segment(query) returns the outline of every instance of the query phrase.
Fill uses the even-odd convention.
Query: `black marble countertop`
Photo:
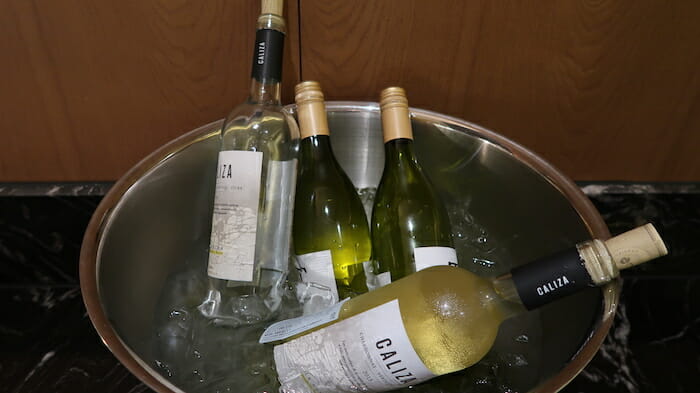
[[[100,392],[131,393],[151,391],[123,367],[101,342],[86,313],[81,297],[78,275],[78,259],[83,233],[92,214],[109,184],[40,185],[28,188],[24,185],[0,184],[0,392]],[[616,234],[647,222],[654,222],[669,246],[670,254],[658,263],[643,265],[623,273],[623,290],[614,324],[604,344],[584,371],[562,391],[569,392],[700,392],[700,266],[700,187],[696,184],[670,184],[642,185],[618,184],[580,184],[608,223],[611,233]]]

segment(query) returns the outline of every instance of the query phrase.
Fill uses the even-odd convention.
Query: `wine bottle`
[[[363,263],[369,261],[371,250],[369,231],[364,208],[353,184],[336,159],[332,150],[325,106],[320,84],[314,81],[306,81],[295,86],[295,96],[301,140],[293,225],[293,238],[296,257],[295,263],[302,282],[306,283],[306,301],[303,301],[305,313],[313,312],[332,304],[343,298],[356,296],[367,291],[366,279]]]
[[[218,323],[232,325],[254,323],[270,317],[280,304],[282,287],[288,271],[291,242],[291,223],[296,171],[296,159],[299,137],[295,122],[281,107],[281,71],[285,25],[282,15],[282,0],[262,0],[261,14],[257,21],[256,39],[252,59],[251,87],[246,101],[232,110],[225,120],[220,135],[221,147],[218,160],[208,267],[210,289],[198,310]]]
[[[540,306],[588,287],[602,285],[619,276],[619,270],[665,255],[668,251],[652,224],[647,224],[606,241],[594,240],[581,243],[574,248],[513,269],[511,273],[492,279],[482,278],[464,269],[436,266],[417,272],[388,285],[346,301],[317,316],[302,317],[273,324],[261,337],[261,342],[288,341],[274,347],[274,357],[283,392],[344,392],[357,391],[380,392],[416,384],[439,375],[455,372],[475,364],[487,353],[493,344],[502,321],[514,315]]]
[[[436,265],[448,265],[457,266],[457,256],[453,245],[451,228],[448,215],[439,197],[419,163],[414,152],[412,131],[405,91],[397,86],[382,90],[380,102],[385,150],[385,163],[383,173],[376,193],[371,223],[372,258],[377,285],[381,286],[415,272]]]

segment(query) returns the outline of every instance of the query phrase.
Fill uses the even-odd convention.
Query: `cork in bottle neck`
[[[665,255],[668,253],[666,246],[655,228],[652,224],[647,224],[621,234],[605,241],[606,248],[607,247],[615,265],[620,270],[634,266]]]
[[[408,139],[413,139],[408,106],[405,90],[399,87],[390,87],[382,90],[380,97],[380,105],[382,120],[384,143],[388,142],[392,140],[401,138]]]
[[[300,83],[295,86],[295,100],[297,107],[297,114],[301,138],[317,135],[329,135],[329,131],[324,101],[324,97],[319,83],[315,81],[306,81]]]
[[[262,0],[261,7],[261,12],[257,20],[256,29],[270,29],[279,31],[286,34],[286,23],[283,17],[283,0]]]
[[[281,16],[283,15],[283,0],[261,0],[261,14],[271,14]]]
[[[597,239],[578,244],[577,248],[593,283],[599,285],[606,283],[619,276],[619,271],[648,261],[666,255],[668,250],[652,224],[646,224],[605,241]]]

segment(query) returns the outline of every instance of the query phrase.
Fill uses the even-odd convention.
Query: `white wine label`
[[[291,393],[293,388],[288,387],[302,379],[312,387],[314,392],[323,393],[380,392],[413,385],[435,377],[423,363],[413,348],[411,344],[402,321],[398,300],[394,300],[275,347],[274,356],[282,393]]]
[[[416,269],[418,271],[434,266],[444,265],[451,266],[458,266],[457,256],[454,248],[448,247],[418,247],[414,249],[414,254]]]
[[[325,250],[301,255],[297,255],[295,262],[297,271],[299,271],[301,282],[312,284],[322,290],[328,290],[333,297],[335,303],[339,298],[335,280],[331,251]]]
[[[326,309],[314,314],[280,321],[272,324],[264,331],[259,340],[260,343],[266,343],[283,340],[316,327],[333,321],[337,319],[342,306],[350,298],[348,298]]]
[[[215,278],[239,281],[253,281],[256,233],[261,181],[263,152],[241,151],[221,151],[219,155],[217,174],[208,266],[208,275]]]

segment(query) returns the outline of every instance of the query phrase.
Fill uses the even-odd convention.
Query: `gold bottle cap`
[[[668,251],[663,241],[652,224],[646,224],[607,240],[605,244],[609,251],[617,268],[621,270],[627,268],[631,267],[662,256],[667,255]]]
[[[283,14],[283,0],[261,0],[261,14],[272,14],[282,16]]]
[[[295,100],[297,107],[297,114],[300,132],[302,139],[314,135],[329,135],[329,130],[325,108],[324,99],[320,84],[315,81],[305,81],[295,85]]]
[[[394,139],[404,138],[409,139],[413,139],[407,97],[404,89],[400,87],[390,87],[383,90],[380,95],[380,103],[384,141],[385,143]]]

